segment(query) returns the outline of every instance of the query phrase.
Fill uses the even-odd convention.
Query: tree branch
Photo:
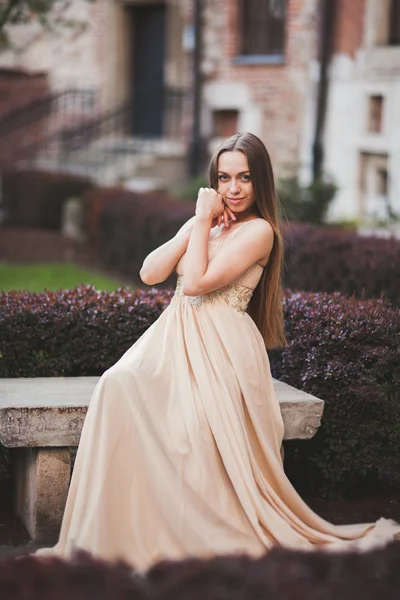
[[[8,3],[0,15],[0,31],[2,30],[9,20],[9,19],[14,8],[16,8],[20,1],[21,0],[8,0]]]

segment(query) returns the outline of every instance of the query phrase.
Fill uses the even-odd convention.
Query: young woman
[[[256,136],[248,133],[233,136],[222,145],[210,163],[210,187],[199,190],[194,217],[171,240],[147,256],[140,273],[143,281],[152,286],[166,279],[175,269],[179,275],[175,294],[167,310],[99,381],[90,404],[80,442],[59,542],[51,552],[67,556],[77,547],[107,559],[122,558],[143,570],[159,559],[237,553],[259,555],[275,545],[302,549],[368,547],[391,540],[400,528],[392,521],[342,527],[331,525],[314,514],[301,499],[284,474],[281,451],[284,428],[271,377],[266,349],[284,344],[281,287],[282,242],[272,167],[266,148]]]

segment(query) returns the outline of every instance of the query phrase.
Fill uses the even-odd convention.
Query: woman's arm
[[[174,237],[170,240],[150,253],[146,258],[143,263],[140,273],[141,280],[147,285],[153,285],[165,281],[173,271],[181,257],[186,251],[189,241],[194,223],[194,216],[188,221],[187,221]]]
[[[221,208],[216,193],[212,190],[207,190],[203,196],[199,197],[194,225],[186,253],[184,268],[184,286],[183,291],[185,295],[193,296],[205,294],[230,284],[255,263],[267,258],[272,248],[274,237],[272,227],[266,220],[256,219],[235,236],[231,243],[228,239],[221,251],[209,263],[208,256],[208,243],[212,220]]]

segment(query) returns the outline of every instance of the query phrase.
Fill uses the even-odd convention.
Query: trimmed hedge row
[[[18,292],[0,293],[0,377],[35,377],[99,375],[119,358],[144,332],[154,322],[169,303],[172,294],[171,290],[158,290],[142,291],[118,290],[114,292],[100,292],[89,286],[82,286],[72,290],[37,293]]]
[[[300,468],[302,479],[307,465],[308,482],[321,492],[345,493],[367,477],[388,477],[393,480],[400,467],[400,311],[381,300],[361,301],[336,294],[330,296],[324,293],[295,293],[286,290],[284,301],[286,329],[289,343],[286,348],[270,352],[271,367],[274,376],[326,400],[323,426],[311,441],[288,444],[288,468],[294,482]],[[112,364],[137,340],[168,304],[173,292],[169,290],[99,292],[89,287],[81,287],[74,290],[55,293],[30,294],[18,293],[0,294],[0,377],[99,375]]]
[[[294,290],[313,291],[340,292],[347,295],[355,294],[357,297],[380,298],[382,293],[394,306],[400,306],[400,240],[360,236],[354,233],[322,227],[293,223],[287,223],[284,228],[285,252],[285,265],[284,278],[285,286]]]
[[[326,401],[322,425],[316,436],[309,441],[289,443],[287,456],[290,475],[299,487],[304,484],[325,494],[333,493],[342,494],[356,491],[357,486],[365,479],[400,485],[400,311],[381,300],[360,300],[336,294],[302,292],[286,292],[284,306],[288,346],[282,350],[270,352],[271,368],[275,377]]]
[[[172,238],[184,222],[193,216],[194,212],[193,204],[175,199],[163,192],[150,192],[143,194],[138,194],[127,190],[116,188],[94,188],[84,195],[87,210],[86,224],[89,240],[105,266],[115,269],[125,274],[133,280],[136,280],[144,259],[152,250]]]
[[[60,230],[63,204],[70,196],[81,196],[86,208],[85,227],[90,243],[105,266],[119,271],[135,281],[143,261],[149,252],[175,235],[180,226],[194,214],[194,203],[175,199],[163,192],[140,194],[119,188],[94,188],[88,179],[73,175],[25,169],[5,171],[2,175],[3,197],[6,218],[4,225],[20,227],[37,227]],[[286,287],[296,290],[339,292],[359,297],[379,298],[382,294],[396,306],[400,306],[400,240],[359,236],[355,233],[291,222],[283,225],[285,244],[285,265],[284,279]],[[171,285],[171,279],[165,285]]]
[[[40,228],[60,231],[62,222],[62,214],[64,202],[71,197],[81,196],[85,190],[89,189],[93,185],[89,179],[71,174],[65,174],[27,169],[5,170],[2,174],[3,207],[5,212],[5,219],[3,225],[13,227]]]
[[[378,298],[383,294],[395,305],[400,306],[400,279],[398,275],[400,267],[400,240],[359,236],[355,233],[323,227],[310,226],[299,223],[284,223],[283,228],[285,247],[285,266],[284,277],[285,287],[295,290],[338,292],[348,295],[354,294],[358,297]],[[194,214],[194,203],[176,200],[161,192],[137,194],[125,190],[94,188],[84,195],[87,206],[87,228],[91,242],[105,265],[120,271],[135,281],[145,256],[155,248],[174,236],[179,227]],[[172,285],[170,280],[165,285]]]

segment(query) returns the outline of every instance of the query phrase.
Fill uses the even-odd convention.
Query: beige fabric
[[[143,570],[159,559],[243,552],[258,555],[274,545],[305,549],[320,548],[335,549],[355,547],[367,548],[387,542],[399,528],[394,522],[381,519],[378,523],[338,527],[325,522],[309,509],[296,492],[284,474],[280,452],[283,435],[283,423],[273,387],[267,353],[257,328],[243,308],[262,274],[262,267],[254,265],[239,281],[218,292],[198,298],[183,296],[181,281],[170,305],[161,316],[115,365],[102,375],[92,398],[82,434],[64,517],[59,543],[47,552],[68,556],[74,548],[82,548],[106,559],[123,558]],[[225,242],[215,239],[210,242],[210,258],[216,253]],[[177,271],[182,274],[182,260]]]

